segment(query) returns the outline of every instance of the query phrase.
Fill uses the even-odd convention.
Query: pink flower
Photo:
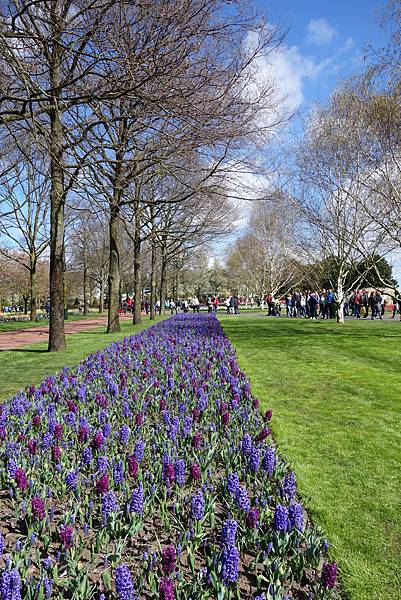
[[[59,533],[59,535],[61,540],[66,549],[72,547],[73,543],[73,528],[69,526],[62,526]]]
[[[192,442],[192,446],[197,449],[199,449],[201,445],[202,437],[201,439],[201,434],[198,432],[197,432],[193,435]]]
[[[57,440],[61,440],[63,431],[63,425],[61,424],[57,424],[55,427],[54,431],[54,435]]]
[[[226,412],[222,414],[222,422],[223,426],[225,426],[229,423],[230,417],[230,413],[228,412]]]
[[[137,478],[138,471],[139,465],[134,455],[132,455],[128,457],[128,467],[129,475],[135,479]]]
[[[78,441],[81,443],[87,440],[87,439],[89,435],[89,429],[87,425],[84,425],[80,427],[78,434]]]
[[[20,468],[17,468],[15,472],[15,479],[17,486],[21,491],[25,490],[28,484],[26,474],[24,470]]]
[[[78,409],[77,410],[77,405],[71,400],[67,400],[67,406],[69,411],[75,413],[76,413]]]
[[[45,506],[43,500],[38,496],[34,496],[31,501],[32,514],[33,514],[35,520],[43,520],[45,516]]]
[[[96,485],[96,490],[99,494],[103,494],[107,492],[109,489],[109,480],[108,475],[109,474],[105,473],[97,480]]]
[[[262,429],[258,435],[257,434],[256,440],[260,442],[264,440],[271,434],[271,430],[269,428],[266,428]]]
[[[30,439],[27,444],[29,453],[33,456],[36,452],[37,446],[37,441],[34,439]]]
[[[268,409],[265,413],[264,418],[266,422],[270,422],[273,413],[272,409]]]
[[[170,463],[168,463],[164,465],[163,476],[164,480],[167,484],[168,485],[172,484],[175,480],[175,473],[174,466]]]
[[[101,431],[98,431],[95,435],[93,439],[92,444],[95,449],[100,449],[103,444],[104,440],[104,439],[103,435]]]
[[[190,467],[190,471],[191,475],[192,478],[197,481],[201,479],[201,471],[200,467],[197,463],[193,463]]]
[[[52,456],[52,458],[54,461],[58,461],[61,455],[61,448],[58,446],[53,446],[51,450]]]

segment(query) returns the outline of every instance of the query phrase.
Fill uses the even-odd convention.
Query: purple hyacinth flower
[[[183,486],[185,483],[185,461],[181,459],[179,459],[175,462],[174,467],[176,480],[179,486]]]
[[[227,482],[227,488],[230,494],[235,494],[236,490],[239,485],[239,476],[235,473],[231,473],[228,475]]]
[[[334,561],[334,563],[325,563],[323,566],[322,573],[321,577],[323,586],[326,589],[331,589],[335,587],[337,576],[337,565]]]
[[[115,494],[111,491],[104,493],[102,499],[102,512],[103,516],[107,519],[110,515],[110,514],[114,513],[118,511],[118,507],[117,500]]]
[[[274,475],[273,474],[275,467],[276,461],[274,448],[270,445],[266,450],[263,460],[262,466],[263,468],[267,473],[270,478]]]
[[[35,520],[43,520],[45,517],[45,506],[44,502],[41,497],[37,496],[34,496],[31,500],[31,505],[32,513],[34,517]]]
[[[236,502],[238,507],[242,510],[246,512],[248,512],[250,508],[250,501],[248,495],[248,493],[245,487],[239,485],[236,490],[235,493]]]
[[[177,558],[176,553],[174,546],[171,544],[165,548],[162,552],[162,568],[165,575],[171,575],[175,571],[176,567],[176,562]]]
[[[274,519],[274,529],[277,531],[283,531],[283,532],[287,531],[288,525],[288,510],[285,506],[281,505],[277,505],[275,510]]]
[[[120,443],[126,447],[128,446],[130,431],[129,427],[125,424],[121,428],[119,436]]]
[[[130,505],[131,511],[137,514],[141,514],[143,513],[144,503],[144,495],[142,485],[139,485],[133,492],[131,499]]]
[[[4,571],[1,576],[0,591],[2,600],[21,600],[21,579],[17,569],[13,569],[9,571]]]
[[[69,548],[72,547],[73,543],[73,528],[69,526],[64,525],[60,528],[59,535],[61,540],[65,548]]]
[[[174,600],[174,586],[173,581],[172,581],[166,577],[163,577],[160,582],[159,587],[159,600]]]
[[[238,577],[238,571],[240,556],[238,549],[234,546],[229,547],[225,547],[223,550],[222,559],[222,564],[221,575],[224,582],[227,585],[236,581]]]
[[[297,486],[296,481],[296,477],[294,473],[290,472],[285,475],[283,485],[283,490],[285,494],[286,495],[291,499],[295,498]]]
[[[244,455],[248,456],[251,452],[252,446],[252,439],[250,435],[249,434],[245,434],[242,440],[241,445],[241,451]]]
[[[202,492],[199,492],[192,497],[191,503],[191,507],[192,517],[197,520],[201,520],[203,518],[204,514],[204,497]]]
[[[127,565],[124,564],[117,567],[116,570],[115,584],[118,600],[134,600],[134,588],[129,569]]]
[[[304,520],[302,508],[302,505],[298,503],[294,503],[290,505],[288,512],[288,520],[290,529],[296,529],[301,532],[304,530]]]
[[[134,455],[138,462],[140,464],[144,457],[145,444],[143,440],[139,440],[135,443],[134,450]]]
[[[75,487],[77,483],[77,472],[76,470],[72,470],[67,474],[65,478],[65,482],[68,487]]]
[[[234,519],[228,519],[224,522],[221,534],[221,538],[220,543],[222,548],[226,546],[235,546],[235,540],[238,524]]]
[[[252,445],[251,450],[249,456],[249,470],[253,473],[257,472],[260,466],[261,460],[261,453],[260,449]]]
[[[117,486],[123,483],[124,479],[124,467],[123,462],[124,461],[120,460],[114,465],[113,470],[113,477],[115,485]]]
[[[246,524],[248,528],[253,529],[257,529],[259,524],[259,512],[257,508],[251,508],[246,517]]]

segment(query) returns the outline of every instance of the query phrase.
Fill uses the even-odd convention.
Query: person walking
[[[312,320],[317,320],[317,313],[319,302],[319,296],[316,290],[310,294],[309,299],[309,311],[310,317],[308,317]]]

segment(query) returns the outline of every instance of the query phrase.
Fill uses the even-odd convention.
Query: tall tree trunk
[[[64,328],[64,228],[65,197],[63,163],[63,128],[59,109],[62,58],[61,54],[62,46],[59,33],[61,4],[57,3],[51,3],[51,15],[54,31],[51,71],[50,75],[52,88],[50,100],[51,106],[49,113],[51,129],[49,142],[51,187],[50,194],[50,315],[48,351],[53,352],[64,350],[66,346]]]
[[[84,303],[84,307],[83,314],[86,315],[89,313],[88,294],[88,270],[86,262],[86,258],[84,261],[83,274],[83,287]]]
[[[107,333],[118,332],[121,330],[118,311],[119,309],[120,282],[119,238],[120,223],[119,222],[119,189],[114,189],[113,200],[110,209],[109,234],[110,251],[109,262],[108,293],[109,298],[108,313],[108,320]]]
[[[344,318],[344,300],[343,300],[337,304],[337,323],[342,324],[344,324],[345,319]]]
[[[141,311],[141,288],[142,290],[141,280],[141,208],[139,198],[137,198],[135,209],[135,222],[134,245],[133,249],[134,253],[134,307],[133,324],[142,324]],[[140,194],[140,187],[137,185],[137,194]]]
[[[167,258],[166,245],[164,242],[162,246],[161,261],[161,265],[160,288],[160,310],[161,314],[166,315],[165,302],[167,293],[166,290],[167,279],[166,275],[167,265]]]
[[[99,309],[99,313],[103,313],[104,309],[104,270],[102,266],[100,273],[100,290]]]
[[[336,319],[338,324],[344,324],[344,298],[343,283],[341,279],[339,278],[337,282],[337,299],[336,297],[337,305],[337,317]]]
[[[155,312],[156,290],[156,245],[152,239],[151,248],[151,276],[150,307],[150,320],[155,320]]]
[[[36,321],[37,317],[37,292],[36,269],[36,265],[31,265],[30,272],[30,296],[31,300],[30,305],[30,321]]]

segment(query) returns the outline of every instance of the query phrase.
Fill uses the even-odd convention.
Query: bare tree
[[[288,200],[283,196],[275,198],[269,198],[253,205],[249,224],[246,233],[238,238],[228,259],[228,267],[232,266],[238,277],[246,282],[246,287],[261,299],[269,292],[275,296],[286,292],[297,283],[298,267],[294,259],[296,255],[295,230],[295,218]],[[240,263],[240,273],[237,267]]]
[[[64,321],[64,212],[67,193],[81,165],[68,164],[67,151],[72,148],[67,141],[75,123],[69,119],[71,110],[85,107],[90,99],[96,97],[118,97],[125,93],[126,87],[121,79],[117,80],[113,50],[118,43],[107,35],[112,9],[119,3],[114,0],[79,0],[73,3],[68,0],[9,0],[2,4],[0,15],[0,80],[3,84],[0,99],[0,124],[14,130],[18,128],[33,133],[44,151],[48,153],[50,164],[50,234],[50,291],[51,311],[49,341],[49,351],[57,351],[65,348]],[[108,43],[108,53],[104,47],[105,39]]]
[[[37,316],[37,283],[36,279],[38,262],[47,250],[50,242],[49,225],[50,192],[48,165],[46,158],[41,156],[37,146],[33,144],[25,144],[23,148],[16,138],[13,151],[7,158],[9,165],[0,179],[0,204],[3,214],[0,220],[0,237],[3,241],[0,252],[10,260],[17,262],[29,273],[30,320],[34,321]]]
[[[350,292],[358,286],[364,275],[357,267],[368,257],[380,256],[389,251],[386,236],[381,229],[361,207],[361,198],[368,194],[363,182],[364,162],[356,160],[347,127],[335,96],[329,105],[315,111],[309,122],[304,141],[298,153],[298,177],[293,195],[300,217],[298,228],[300,241],[299,248],[300,257],[306,262],[323,265],[330,264],[330,275],[337,305],[337,321],[344,323],[344,302]]]

